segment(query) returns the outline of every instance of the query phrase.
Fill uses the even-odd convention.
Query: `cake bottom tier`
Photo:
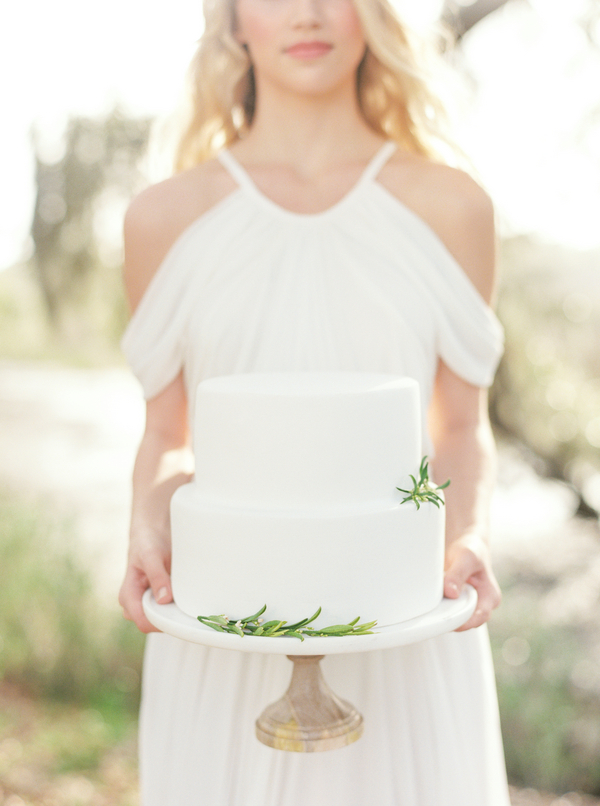
[[[443,598],[444,511],[427,502],[418,511],[413,503],[384,505],[376,511],[353,513],[297,513],[238,510],[212,506],[202,500],[193,483],[178,488],[171,503],[172,554],[172,581],[175,603],[190,616],[221,614],[237,619],[251,615],[267,603],[267,619],[283,619],[291,623],[313,614],[319,606],[323,609],[315,627],[346,623],[358,616],[364,621],[377,620],[379,626],[402,622],[433,610]]]

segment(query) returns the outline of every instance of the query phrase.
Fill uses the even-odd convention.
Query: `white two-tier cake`
[[[402,622],[433,610],[441,601],[443,588],[444,507],[426,501],[418,507],[395,488],[412,489],[411,474],[417,477],[422,457],[418,384],[414,380],[390,375],[337,372],[315,373],[262,373],[215,377],[200,383],[196,400],[194,445],[196,465],[195,479],[177,490],[172,500],[172,579],[175,603],[190,616],[221,614],[236,618],[248,616],[267,603],[267,616],[292,622],[311,615],[320,606],[323,611],[315,626],[346,623],[358,616],[364,621],[376,620],[380,626]]]

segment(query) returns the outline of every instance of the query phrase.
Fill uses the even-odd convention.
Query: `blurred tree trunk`
[[[150,120],[127,119],[116,110],[104,119],[75,118],[70,120],[65,135],[66,143],[64,157],[54,164],[44,163],[34,137],[37,191],[31,233],[35,248],[32,265],[41,289],[51,324],[57,331],[61,330],[66,316],[74,314],[83,320],[88,315],[87,304],[93,283],[107,284],[108,275],[116,273],[120,265],[120,247],[111,249],[102,240],[102,229],[106,230],[111,211],[122,217],[122,210],[141,180],[138,162],[147,141],[150,125]]]
[[[506,4],[509,0],[477,0],[469,5],[462,5],[450,0],[445,3],[442,17],[444,22],[449,26],[454,33],[457,41],[483,19]]]

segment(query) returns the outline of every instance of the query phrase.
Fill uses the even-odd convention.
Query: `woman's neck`
[[[252,126],[248,134],[236,147],[237,156],[250,163],[280,162],[292,165],[299,174],[311,175],[318,172],[334,158],[338,161],[368,157],[381,142],[381,138],[369,127],[360,110],[353,86],[350,91],[329,96],[306,96],[267,92],[259,97]]]

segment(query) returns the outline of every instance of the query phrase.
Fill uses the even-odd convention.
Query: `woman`
[[[354,745],[334,752],[304,755],[271,750],[254,739],[253,720],[288,684],[290,663],[284,658],[207,649],[159,634],[149,636],[145,662],[141,724],[142,806],[367,806],[508,806],[491,661],[484,623],[501,599],[489,560],[487,517],[495,458],[484,397],[501,351],[501,330],[488,306],[494,287],[493,211],[487,196],[467,175],[436,160],[437,110],[406,32],[385,0],[211,0],[205,6],[206,30],[195,60],[195,109],[178,153],[180,173],[142,193],[131,205],[125,221],[125,281],[134,316],[122,344],[147,398],[147,424],[135,466],[129,563],[120,598],[125,613],[144,633],[152,630],[141,608],[141,595],[150,586],[159,603],[171,602],[169,497],[190,475],[189,434],[194,391],[201,378],[238,372],[335,369],[405,374],[418,379],[429,424],[425,438],[437,478],[453,480],[447,496],[446,597],[457,598],[467,581],[478,590],[477,610],[461,631],[397,650],[325,658],[326,676],[335,692],[356,704],[365,716],[365,736]]]

